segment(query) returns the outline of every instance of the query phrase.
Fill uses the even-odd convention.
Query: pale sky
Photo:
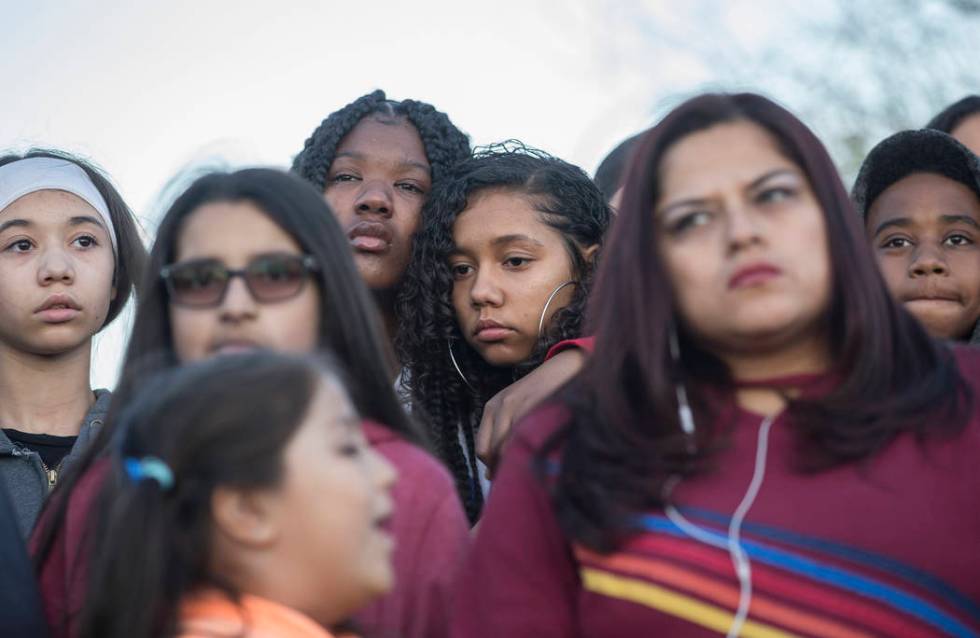
[[[650,120],[650,89],[640,74],[625,68],[609,72],[611,47],[604,45],[603,2],[500,0],[484,3],[287,1],[279,3],[174,0],[158,3],[105,0],[0,0],[0,78],[3,88],[0,149],[24,150],[33,145],[58,147],[89,157],[107,171],[152,236],[158,212],[157,198],[166,181],[189,162],[215,157],[233,164],[286,165],[325,115],[374,88],[383,88],[392,99],[413,98],[433,103],[479,144],[515,137],[592,170],[607,150]],[[92,383],[97,387],[114,385],[128,322],[125,315],[96,339]]]
[[[652,123],[654,116],[700,86],[730,88],[704,60],[684,53],[686,38],[711,38],[712,24],[733,27],[731,46],[741,50],[776,39],[782,25],[773,8],[785,6],[773,0],[675,3],[656,0],[497,0],[493,2],[285,0],[278,3],[219,0],[140,2],[113,0],[0,0],[0,81],[3,87],[0,148],[21,151],[31,146],[52,146],[81,154],[105,169],[137,214],[151,238],[160,210],[160,191],[177,170],[211,158],[234,166],[252,164],[286,166],[324,116],[377,87],[394,99],[413,98],[433,103],[479,144],[516,138],[593,171],[601,158],[622,139]],[[125,315],[96,339],[92,383],[98,388],[114,385],[128,322]],[[807,15],[818,13],[813,2],[789,4]],[[650,25],[676,35],[675,42],[661,40]]]

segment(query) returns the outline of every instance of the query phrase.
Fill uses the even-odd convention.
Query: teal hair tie
[[[169,491],[175,483],[173,473],[166,463],[157,457],[148,456],[140,458],[131,457],[123,459],[123,465],[127,475],[132,481],[137,482],[144,480],[152,480],[157,482],[163,491]]]

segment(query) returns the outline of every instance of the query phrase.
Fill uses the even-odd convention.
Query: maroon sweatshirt
[[[451,477],[435,458],[381,425],[365,422],[365,433],[371,446],[395,466],[398,476],[392,495],[395,507],[390,527],[396,543],[393,558],[396,584],[393,590],[358,614],[355,619],[372,638],[441,638],[446,636],[451,587],[469,542],[469,527]],[[79,613],[84,605],[87,586],[88,546],[82,539],[98,494],[109,470],[108,460],[101,460],[90,469],[71,494],[65,525],[60,529],[54,547],[38,574],[45,614],[51,629],[51,638],[65,638],[78,635]],[[36,539],[32,539],[32,552],[36,551]]]
[[[968,428],[952,440],[933,440],[922,446],[910,435],[902,435],[864,465],[849,465],[814,474],[799,473],[791,464],[793,438],[782,416],[775,418],[769,431],[764,480],[741,529],[741,544],[750,560],[752,596],[742,636],[776,637],[797,635],[829,637],[979,635],[980,619],[980,350],[957,350],[957,359],[976,396]],[[548,493],[530,466],[534,455],[548,437],[567,421],[567,410],[553,404],[539,409],[523,422],[509,445],[458,587],[450,634],[457,638],[587,638],[717,636],[729,632],[741,593],[726,543],[729,520],[745,494],[755,467],[762,417],[731,405],[732,437],[714,472],[681,482],[674,493],[682,517],[710,542],[694,539],[689,528],[659,510],[637,517],[638,532],[615,552],[601,556],[571,542],[559,529]]]

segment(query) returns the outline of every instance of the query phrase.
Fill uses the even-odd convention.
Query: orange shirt
[[[213,638],[225,636],[239,638],[335,638],[332,634],[307,616],[291,608],[264,598],[246,594],[242,595],[238,605],[219,591],[207,591],[184,600],[181,606],[177,638]]]

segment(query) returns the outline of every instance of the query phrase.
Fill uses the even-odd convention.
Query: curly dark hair
[[[579,336],[590,280],[598,258],[584,259],[582,249],[601,243],[612,215],[600,191],[581,169],[514,140],[480,149],[472,157],[458,166],[448,178],[434,189],[423,214],[428,221],[416,237],[412,258],[398,300],[400,323],[396,346],[403,363],[414,410],[428,423],[435,447],[452,472],[470,520],[477,520],[484,500],[478,483],[474,439],[486,400],[542,363],[549,347],[558,341]],[[467,208],[470,198],[488,189],[504,189],[528,196],[544,222],[563,234],[577,284],[571,303],[556,313],[530,358],[513,368],[492,367],[466,343],[459,330],[451,297],[454,282],[447,259],[454,247],[452,228],[458,216]],[[468,383],[463,382],[449,358],[449,343]],[[465,456],[460,441],[460,427],[469,454]]]
[[[316,186],[320,192],[324,192],[328,172],[341,141],[361,120],[370,115],[376,115],[386,119],[407,118],[418,131],[431,169],[432,183],[437,184],[453,166],[471,155],[468,137],[453,124],[446,114],[437,110],[430,104],[410,99],[399,101],[388,100],[384,91],[374,90],[327,116],[306,141],[303,149],[294,159],[291,171]]]

